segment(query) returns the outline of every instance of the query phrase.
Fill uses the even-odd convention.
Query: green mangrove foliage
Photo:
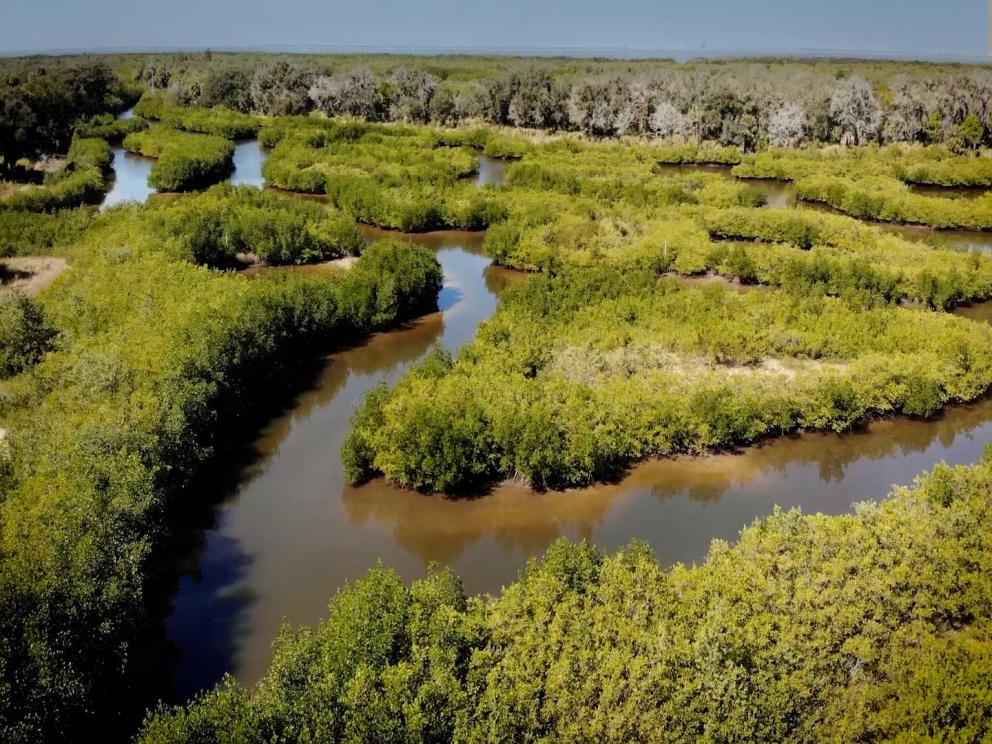
[[[384,476],[418,489],[458,491],[510,476],[543,488],[573,485],[615,474],[637,458],[731,447],[800,428],[846,430],[882,413],[930,416],[948,402],[973,400],[992,386],[992,327],[927,310],[992,296],[992,258],[911,243],[847,217],[810,210],[764,209],[761,189],[723,174],[674,172],[671,163],[723,163],[743,177],[793,179],[801,196],[834,200],[851,214],[940,225],[982,225],[988,197],[958,201],[915,194],[907,183],[983,184],[985,162],[923,147],[750,151],[772,138],[796,141],[794,109],[763,112],[753,101],[721,90],[687,108],[603,80],[571,80],[566,115],[549,70],[490,72],[479,116],[489,122],[579,129],[584,135],[521,137],[501,129],[443,130],[307,116],[266,118],[258,137],[271,150],[263,172],[270,185],[327,197],[320,203],[229,185],[97,214],[59,208],[93,200],[110,158],[105,140],[132,128],[97,117],[79,127],[64,168],[41,186],[16,190],[0,211],[0,254],[54,253],[70,259],[74,269],[34,303],[13,299],[0,311],[0,492],[0,737],[13,742],[127,736],[135,713],[150,700],[151,637],[161,618],[150,591],[173,516],[219,441],[251,415],[253,396],[287,382],[298,359],[435,307],[442,272],[429,251],[391,240],[366,249],[355,221],[408,230],[489,227],[485,248],[499,263],[543,272],[506,291],[496,314],[456,359],[436,351],[392,388],[374,389],[357,412],[341,454],[349,479]],[[987,505],[992,464],[969,470],[940,469],[918,489],[844,519],[778,515],[746,532],[737,548],[717,545],[705,567],[664,572],[638,547],[609,560],[588,548],[557,547],[499,599],[467,599],[454,577],[441,572],[408,590],[385,570],[342,592],[324,628],[283,637],[270,678],[251,695],[230,682],[183,710],[162,710],[146,722],[145,740],[592,739],[686,738],[783,740],[870,739],[937,731],[966,739],[987,736],[988,700],[975,693],[988,671]],[[157,124],[125,134],[125,148],[158,158],[151,185],[178,191],[209,184],[230,169],[233,137],[260,126],[247,112],[344,113],[360,119],[458,122],[454,92],[432,92],[430,77],[407,70],[309,72],[284,59],[255,71],[147,64],[139,57],[121,61],[121,71],[166,96],[147,95],[140,109]],[[814,138],[866,143],[879,137],[849,104],[865,98],[867,83],[829,66],[831,93]],[[291,265],[362,253],[348,272],[261,272],[255,279],[216,269],[246,259]],[[506,187],[476,187],[477,149],[514,159]],[[635,133],[722,142],[720,146],[591,143],[592,136]],[[689,285],[684,276],[713,272],[759,288],[744,292]],[[476,84],[478,69],[452,59],[452,85]],[[223,104],[232,110],[177,108],[175,102]]]
[[[232,171],[234,146],[228,139],[216,135],[194,134],[183,132],[163,126],[156,126],[145,130],[128,134],[123,141],[123,147],[129,151],[157,159],[149,175],[149,185],[161,191],[185,191],[211,184],[226,177]]]
[[[7,377],[16,374],[37,363],[52,347],[56,332],[46,321],[43,309],[33,300],[19,293],[0,297],[0,377]]]
[[[553,191],[565,195],[586,197],[599,206],[621,202],[632,206],[653,207],[701,203],[716,206],[762,206],[765,197],[744,183],[709,173],[671,173],[657,168],[659,153],[654,148],[619,144],[587,144],[574,139],[564,139],[532,148],[527,158],[508,169],[508,179],[513,186],[537,192]]]
[[[891,176],[909,184],[955,187],[969,186],[980,187],[992,187],[992,159],[984,157],[962,156],[940,147],[900,146],[877,147],[870,146],[851,148],[770,148],[759,153],[739,156],[733,171],[735,175],[751,178],[769,178],[783,180],[798,180],[805,177],[819,175],[857,178],[867,176]]]
[[[134,111],[137,116],[157,121],[172,128],[190,132],[216,135],[231,139],[244,139],[254,137],[259,131],[261,124],[259,119],[242,113],[221,107],[208,108],[192,108],[170,105],[162,96],[146,95],[135,106]]]
[[[894,412],[927,417],[948,402],[974,399],[992,385],[992,328],[951,316],[891,307],[858,308],[838,299],[769,291],[736,294],[719,288],[687,288],[643,270],[614,271],[569,269],[554,276],[539,276],[505,292],[500,308],[456,361],[433,362],[407,375],[393,390],[372,393],[357,414],[343,449],[349,479],[360,480],[379,474],[399,483],[424,490],[459,490],[504,477],[520,477],[539,487],[562,487],[607,477],[637,458],[740,445],[797,428],[847,430],[870,416]]]
[[[467,597],[456,575],[436,570],[407,588],[393,571],[380,567],[341,590],[331,602],[326,619],[315,629],[286,630],[278,639],[270,672],[252,691],[229,679],[183,708],[161,708],[146,720],[139,742],[149,744],[333,741],[755,741],[778,742],[867,741],[982,741],[992,736],[992,622],[992,507],[992,464],[970,467],[939,466],[910,489],[898,488],[888,500],[860,505],[853,515],[831,516],[778,513],[743,530],[736,545],[716,541],[702,566],[664,569],[645,546],[636,543],[609,557],[586,544],[556,543],[496,597]]]
[[[57,247],[68,244],[79,238],[91,221],[91,213],[86,207],[50,213],[34,213],[25,211],[0,209],[0,257],[47,254]]]
[[[147,592],[157,549],[167,535],[169,509],[179,505],[194,474],[209,458],[217,441],[255,408],[254,397],[290,380],[293,361],[434,307],[442,273],[431,252],[415,245],[389,242],[371,247],[350,271],[325,273],[269,272],[250,279],[231,272],[217,272],[168,257],[142,218],[145,207],[133,206],[99,215],[81,240],[65,249],[75,268],[40,298],[48,324],[60,333],[59,345],[39,359],[37,346],[9,359],[18,367],[37,361],[28,372],[0,382],[0,424],[5,430],[0,533],[0,670],[0,730],[5,741],[72,740],[128,736],[155,680],[150,668],[149,634],[160,619]]]
[[[103,113],[78,124],[75,129],[76,135],[80,137],[97,138],[115,142],[121,140],[130,133],[143,130],[148,127],[148,123],[144,118],[134,117],[124,119],[118,118],[111,114]]]
[[[858,218],[903,223],[915,223],[940,228],[992,229],[992,197],[986,195],[976,199],[958,199],[915,193],[910,186],[919,185],[954,187],[992,187],[992,158],[979,158],[956,155],[942,148],[904,147],[891,146],[883,148],[872,147],[849,149],[772,149],[756,154],[743,156],[732,172],[739,177],[796,181],[796,195],[801,199],[823,203]]]
[[[181,258],[213,266],[231,266],[252,256],[268,264],[301,264],[360,254],[366,243],[353,218],[316,203],[296,199],[247,186],[235,187],[223,183],[202,193],[158,202],[149,206],[144,215],[154,231],[161,236],[167,251]]]
[[[327,195],[331,204],[352,214],[360,221],[385,227],[415,232],[446,228],[481,229],[503,217],[505,212],[497,196],[487,189],[478,189],[460,180],[478,171],[478,159],[465,149],[440,146],[430,131],[356,123],[323,122],[311,119],[290,119],[263,131],[263,143],[275,144],[262,170],[267,183],[282,189]]]
[[[992,229],[992,191],[978,199],[953,199],[927,196],[914,193],[904,184],[896,179],[884,177],[866,177],[855,180],[830,176],[810,176],[796,182],[796,194],[800,199],[824,203],[838,210],[858,218],[903,223],[916,223],[938,228]]]
[[[46,176],[44,185],[23,187],[0,201],[0,208],[34,211],[54,211],[98,202],[107,191],[106,175],[112,160],[112,153],[108,144],[104,140],[93,138],[74,138],[69,148],[64,166],[59,170]]]
[[[982,254],[934,248],[888,234],[847,217],[808,210],[736,208],[715,208],[692,203],[702,197],[712,200],[717,191],[684,189],[677,192],[656,184],[649,188],[656,193],[664,191],[693,199],[680,207],[631,208],[621,202],[612,208],[599,206],[600,200],[566,197],[543,191],[509,193],[505,200],[511,217],[491,228],[485,239],[486,250],[498,263],[523,269],[556,271],[566,265],[629,267],[634,266],[660,273],[668,271],[686,275],[714,272],[745,282],[780,286],[800,293],[821,292],[844,297],[863,305],[907,300],[941,310],[992,296],[992,259]]]

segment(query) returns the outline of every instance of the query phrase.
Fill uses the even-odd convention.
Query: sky
[[[0,53],[71,50],[244,48],[259,49],[351,49],[451,51],[578,50],[629,50],[633,54],[649,50],[728,51],[802,51],[825,50],[913,56],[983,56],[987,49],[989,0],[488,0],[481,2],[446,0],[189,0],[0,0]]]

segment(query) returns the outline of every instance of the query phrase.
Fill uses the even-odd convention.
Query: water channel
[[[482,498],[457,500],[408,492],[380,481],[350,488],[343,480],[338,453],[352,413],[367,391],[382,381],[392,383],[436,344],[454,352],[474,338],[478,325],[494,312],[501,290],[521,275],[492,266],[482,250],[483,234],[454,231],[402,237],[428,245],[435,251],[446,275],[438,312],[324,358],[313,383],[269,419],[253,440],[250,453],[208,498],[218,502],[210,530],[196,533],[198,547],[188,555],[167,631],[178,652],[174,678],[177,697],[186,698],[231,672],[244,683],[256,682],[270,663],[272,642],[282,624],[313,624],[322,617],[334,592],[381,560],[408,580],[419,577],[432,560],[454,567],[470,592],[496,592],[559,536],[588,539],[610,551],[636,539],[647,540],[665,563],[701,561],[713,539],[734,539],[741,528],[779,507],[831,514],[848,512],[853,502],[883,497],[893,484],[905,484],[937,462],[974,463],[992,436],[992,400],[951,408],[934,421],[885,420],[848,435],[804,434],[772,440],[737,453],[647,462],[633,468],[619,483],[563,492],[536,493],[517,485],[503,484]],[[116,179],[104,205],[147,199],[150,161],[114,148]],[[254,141],[237,143],[231,182],[261,186],[265,151]],[[775,208],[794,206],[790,183],[755,182]],[[479,186],[505,182],[505,162],[480,156]],[[979,321],[992,322],[992,304],[961,309],[960,314]],[[402,234],[365,228],[369,240]]]
[[[802,201],[796,198],[793,182],[771,179],[738,178],[732,175],[730,166],[717,165],[671,164],[661,164],[656,167],[656,173],[673,175],[697,172],[716,174],[744,184],[763,195],[769,208],[802,208],[839,214],[843,213],[827,205]],[[915,242],[922,242],[939,247],[958,250],[992,252],[992,231],[956,230],[937,230],[923,226],[878,222],[869,223],[884,231]],[[928,196],[940,196],[945,198],[972,199],[989,192],[978,189],[930,186],[912,186],[912,191]]]

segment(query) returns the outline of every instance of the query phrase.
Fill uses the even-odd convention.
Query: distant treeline
[[[597,136],[644,135],[714,141],[752,151],[766,145],[793,146],[811,142],[863,144],[874,141],[944,143],[959,149],[975,148],[988,141],[992,91],[992,71],[980,66],[838,60],[703,60],[681,65],[668,61],[361,56],[215,55],[205,54],[113,58],[123,76],[135,84],[169,93],[176,102],[187,105],[218,106],[265,114],[300,114],[315,110],[379,121],[431,122],[448,125],[467,119],[542,129],[581,131]]]
[[[702,60],[680,65],[667,60],[641,61],[475,57],[207,54],[129,55],[9,59],[0,64],[0,173],[9,173],[19,158],[66,152],[75,122],[132,103],[142,89],[165,94],[169,102],[188,106],[225,107],[236,112],[269,115],[304,114],[315,111],[370,120],[454,125],[467,120],[539,129],[577,131],[600,137],[634,135],[720,143],[752,151],[768,146],[796,146],[808,143],[858,144],[904,142],[943,143],[960,152],[989,144],[992,107],[992,71],[982,66],[842,60]]]

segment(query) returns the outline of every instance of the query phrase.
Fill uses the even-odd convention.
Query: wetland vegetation
[[[665,565],[640,543],[608,556],[589,544],[551,543],[565,529],[551,517],[546,556],[478,596],[440,565],[408,586],[391,568],[357,560],[335,570],[329,615],[316,629],[284,630],[257,688],[228,677],[189,702],[170,693],[164,623],[188,556],[175,560],[176,545],[225,497],[211,470],[269,423],[322,353],[333,411],[303,449],[357,512],[400,499],[485,506],[507,484],[543,504],[548,491],[621,479],[637,461],[682,456],[687,468],[796,432],[856,432],[883,416],[934,423],[949,406],[984,400],[992,384],[992,330],[979,303],[992,299],[992,256],[966,246],[992,224],[992,197],[938,189],[988,189],[992,77],[983,67],[842,61],[643,62],[216,54],[9,59],[0,63],[0,259],[55,257],[53,283],[26,297],[0,261],[0,727],[7,741],[132,736],[147,710],[140,741],[645,739],[876,740],[934,736],[974,742],[992,735],[988,519],[992,479],[989,457],[957,468],[930,462],[895,476],[911,487],[846,494],[830,515],[746,510],[723,526],[740,539],[688,554],[695,565]],[[175,192],[98,210],[126,151],[147,157],[147,190]],[[240,148],[248,146],[265,184],[227,185]],[[272,519],[286,482],[253,489]],[[875,220],[918,226],[923,240],[879,228]],[[498,517],[501,539],[513,541],[522,520]],[[768,184],[787,184],[795,198],[770,204]],[[396,342],[386,362],[361,360]],[[584,491],[563,491],[552,498],[582,503]],[[472,497],[463,502],[399,488]]]

